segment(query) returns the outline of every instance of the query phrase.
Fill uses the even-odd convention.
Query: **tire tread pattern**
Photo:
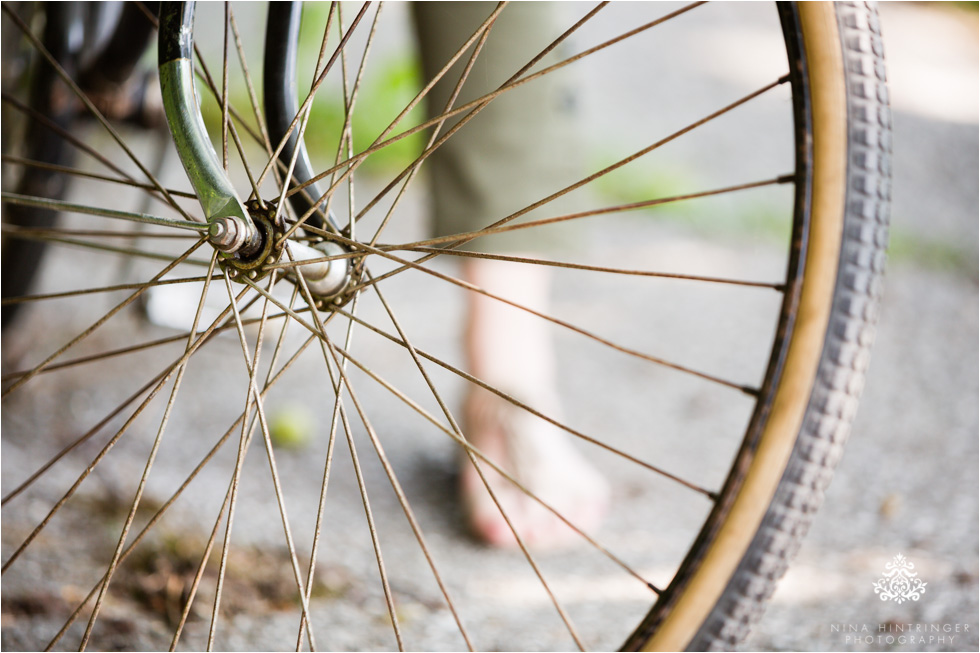
[[[837,11],[843,47],[849,119],[848,176],[842,248],[832,312],[817,377],[800,434],[773,501],[747,553],[713,611],[692,642],[689,650],[726,650],[735,648],[758,619],[809,527],[843,451],[863,386],[876,325],[887,241],[891,187],[891,121],[878,13],[874,3],[838,3]]]

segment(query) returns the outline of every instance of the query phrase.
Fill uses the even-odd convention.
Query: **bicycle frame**
[[[260,197],[247,208],[235,191],[211,144],[196,97],[193,79],[193,40],[194,2],[163,2],[160,7],[159,68],[161,91],[168,123],[182,164],[200,201],[209,230],[209,241],[226,256],[222,260],[253,279],[258,277],[257,268],[271,256],[278,257],[288,247],[290,259],[312,261],[296,269],[301,272],[312,293],[327,300],[340,294],[348,284],[350,266],[347,258],[322,259],[346,255],[346,250],[337,243],[325,241],[319,249],[293,241],[286,242],[275,228],[281,224],[281,205],[268,210]],[[289,139],[281,139],[277,151],[280,157],[289,157],[288,179],[295,168],[301,176],[312,177],[305,148],[291,133]],[[281,124],[292,107],[282,101],[279,125],[285,134],[288,127]],[[293,10],[297,30],[299,11]],[[296,168],[299,159],[305,164]]]

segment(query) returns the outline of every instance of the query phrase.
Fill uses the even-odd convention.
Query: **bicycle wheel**
[[[413,67],[398,42],[405,7],[308,6],[298,36],[300,114],[288,123],[309,149],[314,184],[276,152],[282,127],[267,129],[254,89],[253,32],[239,33],[233,10],[207,5],[197,19],[199,95],[219,160],[225,160],[241,199],[259,198],[283,240],[340,242],[354,274],[337,299],[312,294],[284,253],[238,271],[200,236],[201,207],[178,169],[156,177],[140,159],[140,134],[99,115],[80,135],[84,146],[119,160],[122,171],[93,177],[81,159],[67,200],[4,193],[4,202],[58,208],[69,215],[59,228],[29,233],[4,223],[4,236],[37,239],[56,249],[36,294],[3,299],[23,308],[32,350],[3,373],[3,646],[9,650],[42,646],[390,649],[394,648],[708,648],[733,646],[756,618],[806,529],[847,436],[873,337],[888,212],[889,118],[877,14],[865,5],[683,6],[561,6],[568,24],[542,29],[539,38],[507,41],[509,6],[488,6],[473,26],[437,39],[438,20],[419,17],[425,61]],[[547,487],[519,471],[518,448],[501,457],[467,441],[475,424],[454,417],[477,389],[549,442],[573,443],[610,483],[612,503],[599,531],[563,500],[569,484]],[[470,370],[457,337],[474,294],[545,325],[549,344],[518,342],[540,328],[520,326],[502,355],[514,377],[491,382]],[[487,548],[454,526],[467,473],[492,495],[522,497],[506,521],[517,548]],[[559,106],[602,118],[587,123],[575,162],[562,142],[513,157],[523,138],[567,140],[530,89],[550,82]],[[441,192],[437,212],[483,192],[475,228],[426,234],[417,169]],[[581,547],[538,551],[520,513],[529,506],[575,532]],[[553,392],[539,393],[533,351],[554,346]],[[485,288],[460,280],[451,258],[492,269]],[[552,302],[527,293],[531,269],[552,269]],[[526,122],[512,133],[487,129],[516,112],[493,113],[510,96]],[[502,49],[527,63],[505,72],[480,62]],[[514,170],[484,172],[499,145]],[[424,117],[412,86],[418,71],[432,118]],[[118,259],[131,260],[130,278],[117,278]],[[153,211],[132,210],[144,195],[156,200]],[[477,162],[467,152],[492,135]],[[132,309],[147,296],[151,320]],[[222,40],[200,36],[224,24]],[[4,21],[20,22],[4,4]]]

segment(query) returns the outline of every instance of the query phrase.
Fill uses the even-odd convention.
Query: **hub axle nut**
[[[233,218],[223,217],[215,218],[210,224],[209,231],[209,242],[217,249],[224,252],[230,252],[235,251],[240,248],[244,241],[246,235],[243,230],[239,228],[239,221]]]

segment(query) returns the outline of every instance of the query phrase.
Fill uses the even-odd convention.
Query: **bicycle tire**
[[[632,650],[727,650],[739,644],[759,617],[797,550],[821,504],[835,467],[841,458],[863,386],[878,316],[889,224],[891,125],[880,26],[874,4],[848,3],[800,5],[801,33],[809,62],[817,61],[822,70],[812,71],[811,91],[815,105],[826,100],[821,95],[837,95],[823,107],[815,106],[813,114],[847,124],[830,128],[836,142],[828,147],[832,163],[820,162],[820,143],[816,145],[818,163],[838,168],[843,154],[847,173],[826,192],[828,217],[817,208],[813,221],[827,218],[831,226],[828,241],[840,244],[814,261],[827,266],[833,292],[817,302],[825,306],[815,328],[826,335],[819,347],[818,368],[798,427],[792,427],[792,448],[784,465],[777,467],[778,486],[759,501],[769,504],[762,518],[739,526],[754,533],[729,578],[723,571],[720,592],[695,596],[712,607],[688,606],[700,614],[672,631],[659,630],[646,642],[642,638],[647,628],[661,627],[672,618],[663,614],[672,607],[656,606],[625,648]],[[823,135],[818,122],[813,134],[817,142]],[[827,93],[824,84],[839,85],[835,92]],[[673,615],[681,623],[687,617]]]
[[[756,618],[803,537],[843,446],[861,387],[873,334],[887,232],[890,131],[880,38],[874,7],[848,4],[835,6],[818,3],[781,8],[790,54],[792,77],[797,67],[811,104],[796,112],[811,112],[812,129],[797,130],[798,150],[813,146],[812,161],[802,163],[814,181],[797,184],[797,203],[812,221],[795,236],[798,260],[789,263],[805,272],[796,290],[787,293],[786,303],[803,307],[784,310],[780,337],[788,344],[775,346],[766,383],[746,438],[720,493],[716,508],[682,565],[645,619],[623,646],[627,649],[700,650],[735,646]],[[794,46],[806,55],[793,55]]]

